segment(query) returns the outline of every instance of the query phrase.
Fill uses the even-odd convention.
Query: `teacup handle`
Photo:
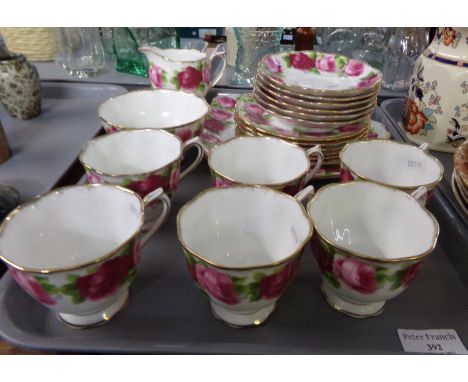
[[[213,59],[216,57],[220,57],[222,61],[222,68],[212,81],[210,81],[210,88],[214,87],[219,81],[222,77],[225,71],[227,64],[224,45],[220,44],[218,44],[215,50],[209,59],[210,63],[210,67],[212,67]]]
[[[160,216],[156,220],[153,224],[150,230],[143,235],[140,240],[141,246],[143,247],[155,232],[159,229],[162,224],[166,219],[169,213],[171,205],[170,199],[168,197],[164,192],[163,188],[160,187],[147,195],[143,198],[144,207],[145,208],[152,202],[158,199],[163,203],[163,210]]]
[[[183,153],[186,154],[184,153],[193,147],[196,147],[198,151],[197,156],[193,163],[190,164],[180,175],[179,179],[182,179],[184,177],[196,168],[201,162],[203,158],[204,154],[204,150],[199,138],[200,137],[195,137],[188,140],[183,143]]]
[[[294,197],[297,201],[302,203],[304,200],[305,199],[309,199],[314,195],[315,191],[313,186],[311,185],[310,185],[305,188],[297,193]]]
[[[428,143],[423,143],[418,147],[422,150],[426,152],[428,151],[429,147]]]
[[[421,198],[425,196],[427,194],[428,190],[429,189],[425,186],[420,186],[414,191],[410,194],[410,195],[418,201],[421,202]]]
[[[322,165],[324,158],[324,156],[320,145],[317,145],[309,149],[305,152],[309,157],[312,155],[317,155],[317,161],[314,167],[306,174],[305,179],[305,184],[309,183],[309,182],[316,174],[318,172]]]

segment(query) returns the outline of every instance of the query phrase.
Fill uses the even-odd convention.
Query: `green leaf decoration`
[[[131,253],[133,248],[132,249],[133,242],[130,242],[125,246],[118,252],[117,256],[121,256],[130,254]]]
[[[376,275],[376,279],[378,288],[381,288],[387,279],[387,278],[386,274],[379,272],[377,272]]]
[[[317,57],[317,52],[313,51],[311,51],[308,56],[313,60],[315,60]]]
[[[196,65],[196,69],[200,71],[202,71],[203,68],[202,61],[198,61]]]
[[[77,280],[78,280],[80,276],[77,275],[67,274],[65,278],[67,281],[73,284],[75,284]]]
[[[39,282],[41,282],[39,283],[46,281],[44,282],[48,282],[48,278],[47,277],[39,276],[35,276],[35,279]]]
[[[41,287],[50,295],[55,295],[59,294],[59,288],[51,284],[41,284]]]
[[[131,268],[131,269],[127,275],[124,280],[124,284],[131,284],[133,281],[135,277],[136,273],[136,267]]]
[[[78,293],[77,293],[72,296],[72,303],[75,304],[79,304],[84,302],[86,300]]]
[[[339,282],[331,272],[324,272],[323,275],[328,282],[336,289],[340,289],[341,286]]]
[[[287,68],[291,68],[291,62],[290,64],[289,54],[285,54],[287,55],[282,56],[282,58],[285,62]]]
[[[197,263],[195,259],[189,252],[184,249],[183,252],[186,259],[186,260],[191,267],[195,266],[196,264]]]
[[[127,187],[128,185],[132,183],[132,179],[128,177],[127,177],[125,178],[124,178],[121,184],[123,187]]]
[[[79,293],[77,288],[75,284],[70,283],[64,285],[59,288],[60,293],[64,294],[65,295],[71,296],[77,293],[77,292]]]
[[[169,178],[171,173],[172,168],[171,167],[167,167],[163,169],[158,175],[162,176],[163,177]]]
[[[386,269],[388,268],[381,266],[376,266],[375,268],[376,272],[380,272],[388,270]]]
[[[88,275],[96,273],[97,269],[95,268],[89,268],[86,270],[86,274]]]
[[[260,284],[258,282],[254,282],[247,285],[247,292],[249,299],[250,302],[252,302],[260,300],[261,296]]]
[[[315,68],[311,68],[310,71],[310,72],[320,75],[320,71],[319,70]]]
[[[260,272],[256,272],[253,276],[253,280],[257,282],[261,281],[266,276],[265,274]]]
[[[198,86],[197,89],[202,92],[205,90],[205,83],[202,81],[201,81]]]
[[[234,288],[236,292],[238,295],[243,296],[247,294],[248,286],[241,284],[234,284]]]
[[[200,283],[195,283],[196,286],[200,292],[207,301],[210,301],[210,297],[207,293],[199,284]]]
[[[347,58],[343,56],[338,55],[336,56],[335,57],[335,61],[337,69],[340,70],[345,66],[348,61],[348,59]]]
[[[404,270],[400,270],[387,277],[389,278],[388,279],[392,284],[390,288],[390,290],[394,290],[399,288],[403,282]]]

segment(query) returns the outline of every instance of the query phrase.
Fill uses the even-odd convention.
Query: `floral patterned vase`
[[[439,28],[434,40],[418,59],[415,64],[408,95],[406,100],[403,118],[403,122],[408,139],[417,144],[427,142],[432,150],[447,152],[454,152],[457,146],[468,139],[468,28]]]
[[[0,101],[4,106],[11,116],[25,120],[38,116],[41,112],[41,92],[39,75],[35,66],[28,62],[24,55],[14,55],[0,61]]]

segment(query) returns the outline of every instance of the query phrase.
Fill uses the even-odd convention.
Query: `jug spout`
[[[145,55],[149,62],[155,61],[158,56],[160,57],[164,57],[164,50],[154,46],[143,46],[138,48],[139,51]]]

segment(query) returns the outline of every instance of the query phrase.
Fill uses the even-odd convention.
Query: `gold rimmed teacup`
[[[258,186],[236,186],[227,188],[214,188],[203,191],[181,208],[177,216],[177,233],[184,252],[190,274],[198,289],[204,292],[209,298],[211,309],[215,317],[233,327],[258,326],[264,322],[274,310],[278,300],[292,281],[299,268],[304,245],[308,242],[312,234],[312,228],[310,220],[300,201],[312,194],[314,189],[310,186],[294,197],[266,187]]]

